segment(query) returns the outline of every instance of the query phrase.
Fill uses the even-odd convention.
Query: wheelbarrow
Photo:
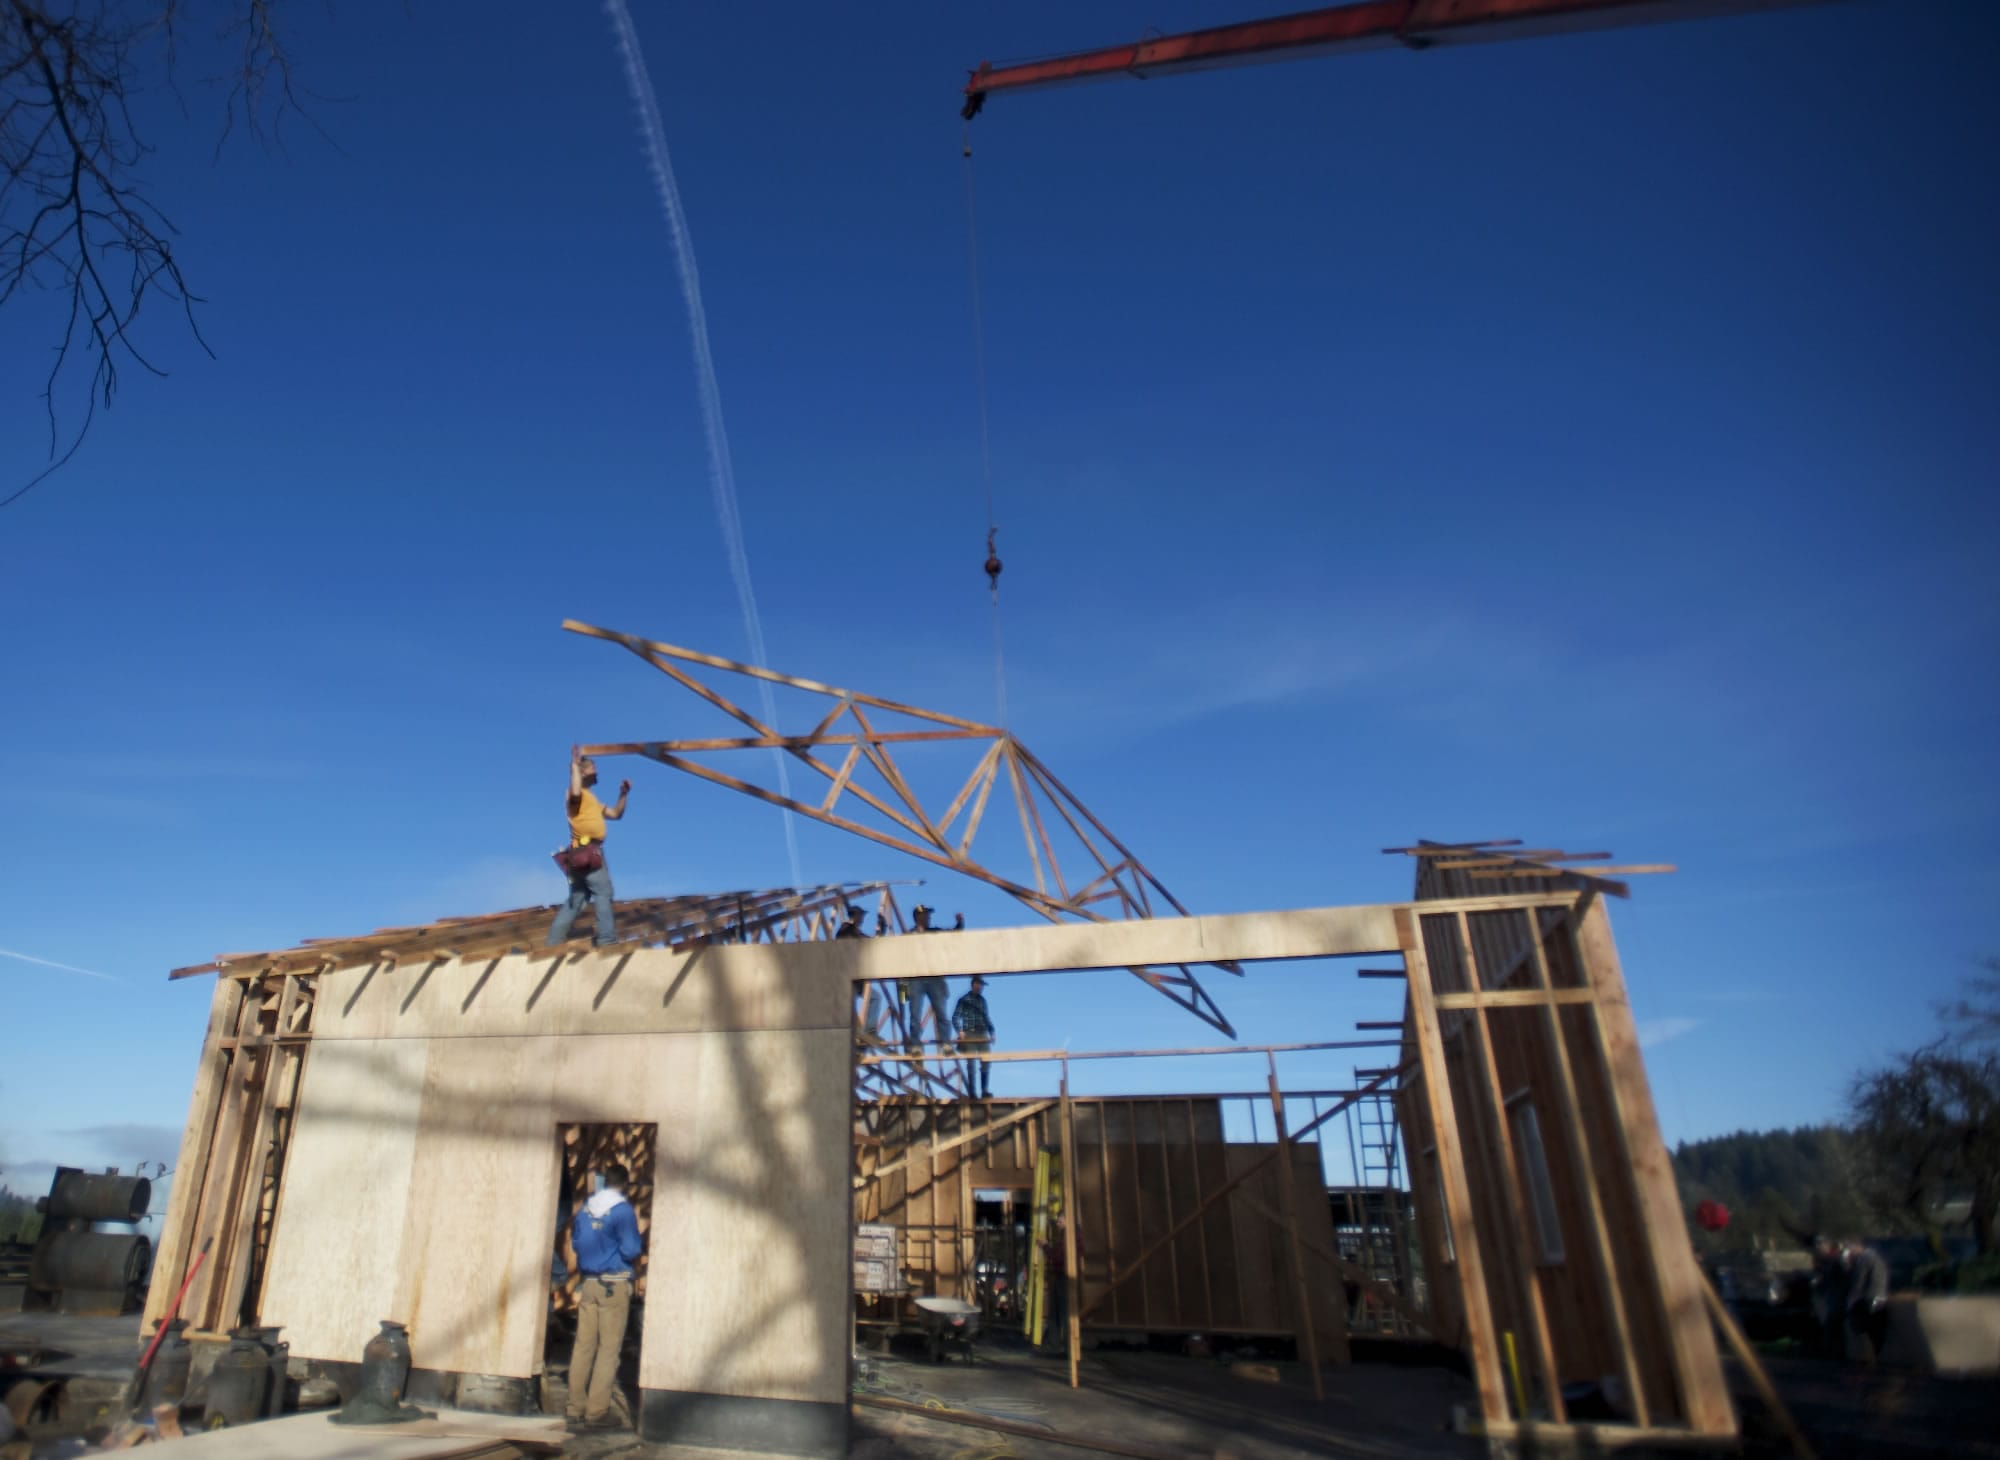
[[[920,1297],[913,1300],[918,1311],[930,1360],[934,1363],[943,1363],[947,1344],[956,1345],[969,1363],[973,1360],[971,1341],[977,1336],[980,1310],[976,1305],[952,1297]]]

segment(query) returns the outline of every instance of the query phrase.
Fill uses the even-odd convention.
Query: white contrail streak
[[[0,949],[0,956],[19,960],[28,963],[82,975],[110,982],[123,982],[114,976],[83,968],[37,957],[6,949]]]
[[[605,0],[640,121],[651,173],[673,242],[687,311],[708,453],[712,492],[753,662],[763,666],[768,660],[743,534],[729,444],[711,350],[694,249],[672,169],[662,118],[643,61],[636,31],[624,0]],[[793,814],[784,810],[783,820],[793,886],[803,886]],[[758,681],[765,724],[775,727],[776,711],[770,683]],[[773,749],[781,794],[790,797],[787,751]]]

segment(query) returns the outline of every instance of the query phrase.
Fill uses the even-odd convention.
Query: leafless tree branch
[[[177,228],[147,196],[143,174],[151,151],[140,135],[128,99],[154,78],[172,90],[182,28],[202,0],[0,0],[0,309],[30,293],[65,295],[67,308],[42,393],[49,430],[49,467],[4,499],[0,509],[18,500],[73,458],[100,407],[110,408],[126,367],[165,374],[141,347],[136,328],[147,302],[163,303],[180,315],[199,346],[213,357],[194,315],[201,298],[192,290],[173,246]],[[289,111],[306,118],[275,14],[281,0],[207,0],[206,8],[233,57],[222,138],[239,125],[264,142]],[[82,418],[64,446],[62,395],[74,367],[87,371]]]

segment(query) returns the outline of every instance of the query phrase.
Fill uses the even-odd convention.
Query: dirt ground
[[[1479,1456],[1482,1446],[1450,1431],[1453,1407],[1473,1404],[1470,1382],[1443,1367],[1368,1361],[1325,1371],[1326,1403],[1316,1405],[1300,1365],[1277,1363],[1275,1384],[1233,1372],[1228,1361],[1106,1348],[1085,1353],[1081,1390],[1068,1389],[1066,1366],[1004,1338],[978,1346],[976,1362],[927,1363],[919,1353],[869,1354],[856,1363],[850,1454],[857,1460],[1078,1460],[1091,1452],[1058,1441],[1104,1439],[1136,1452],[1220,1460],[1288,1460],[1315,1455],[1354,1460],[1422,1460]],[[1769,1371],[1823,1460],[2000,1460],[2000,1381],[1947,1379],[1801,1358],[1770,1359]],[[58,1439],[98,1425],[114,1408],[136,1351],[137,1320],[0,1314],[0,1344],[38,1346],[45,1357],[32,1371],[0,1376],[0,1387],[58,1382],[60,1401],[35,1429],[37,1456],[60,1453]],[[743,1460],[744,1452],[645,1445],[629,1431],[579,1435],[564,1450],[577,1460]],[[1744,1454],[1757,1460],[1790,1454],[1741,1374],[1732,1371],[1744,1426]],[[1032,1433],[1000,1433],[868,1404],[874,1398],[995,1418]]]

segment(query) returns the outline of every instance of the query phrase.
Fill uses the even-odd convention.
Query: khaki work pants
[[[596,1422],[607,1416],[616,1380],[633,1287],[630,1278],[608,1280],[595,1277],[582,1278],[578,1293],[577,1331],[569,1372],[569,1386],[566,1410],[568,1418]]]

